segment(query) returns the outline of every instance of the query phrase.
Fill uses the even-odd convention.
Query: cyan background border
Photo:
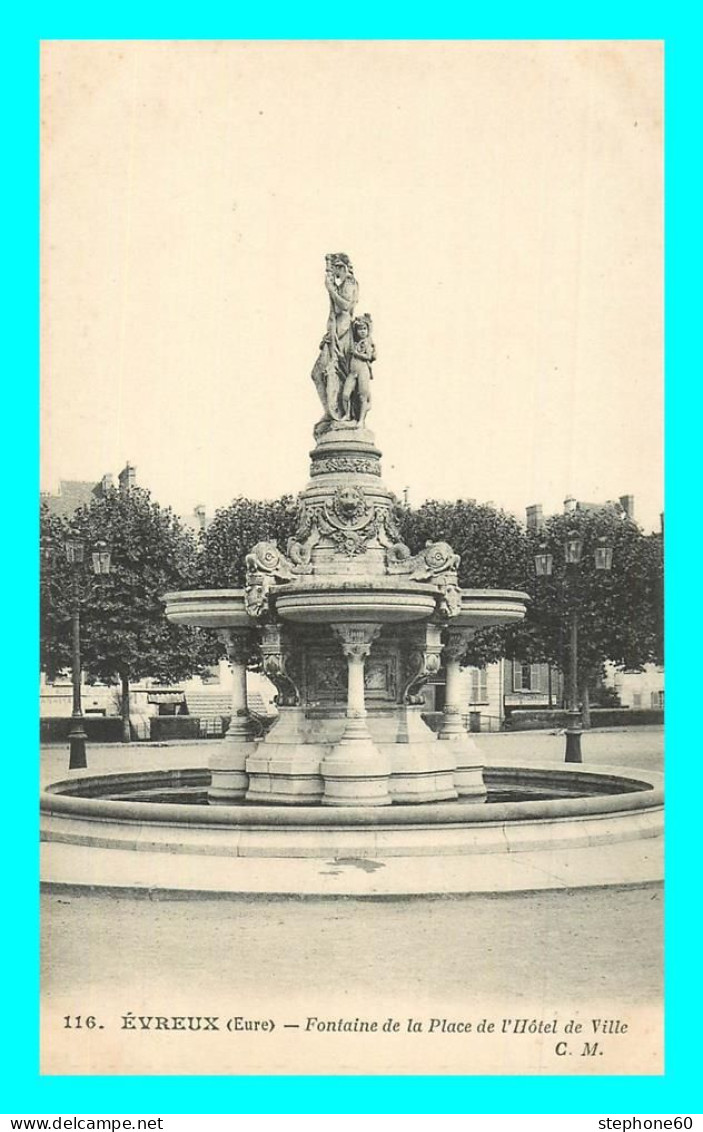
[[[701,741],[695,725],[700,615],[692,599],[691,581],[695,578],[701,369],[699,348],[687,350],[687,332],[700,321],[700,257],[700,93],[700,20],[677,4],[592,3],[582,13],[559,5],[502,3],[495,13],[459,3],[434,12],[426,6],[359,4],[333,10],[328,2],[241,12],[226,4],[139,4],[124,0],[114,12],[82,3],[47,5],[4,19],[4,220],[10,254],[5,260],[5,500],[4,551],[0,556],[5,606],[4,804],[4,1024],[6,1113],[417,1113],[695,1113],[700,1072],[700,938],[692,920],[700,902],[697,781],[692,774]],[[37,682],[38,309],[38,46],[40,39],[359,38],[458,39],[652,39],[665,40],[667,168],[666,527],[667,579],[667,1016],[666,1073],[661,1077],[600,1078],[502,1077],[231,1078],[227,1077],[40,1078],[37,1071],[38,927],[36,820]]]

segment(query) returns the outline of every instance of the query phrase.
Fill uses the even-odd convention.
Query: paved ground
[[[88,772],[105,773],[127,769],[160,768],[207,765],[211,744],[207,741],[192,743],[182,742],[159,745],[150,743],[125,745],[117,744],[90,744],[88,751]],[[661,771],[663,758],[663,729],[660,725],[635,728],[603,730],[584,733],[582,744],[584,765],[619,765]],[[517,732],[513,733],[489,733],[476,736],[487,762],[497,765],[514,761],[529,763],[563,759],[565,740],[563,734],[554,732]],[[41,767],[42,784],[68,777],[68,748],[64,745],[46,745],[42,750]]]
[[[49,993],[79,991],[87,977],[109,992],[149,985],[155,993],[195,980],[204,995],[233,984],[243,993],[255,991],[263,983],[274,996],[293,988],[313,988],[324,993],[344,987],[347,992],[428,993],[447,999],[464,996],[468,986],[479,987],[483,996],[529,999],[584,1001],[602,997],[622,1003],[637,1003],[660,996],[662,891],[657,887],[529,894],[382,900],[255,899],[245,898],[152,901],[121,896],[48,895],[42,898],[44,986]]]
[[[663,727],[654,725],[627,729],[619,728],[584,732],[582,739],[582,750],[584,766],[614,765],[634,767],[661,772],[663,768]],[[476,736],[488,763],[499,764],[502,760],[526,762],[553,759],[562,760],[564,754],[565,738],[562,732],[517,732],[488,734]]]

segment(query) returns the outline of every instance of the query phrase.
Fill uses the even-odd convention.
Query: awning
[[[184,692],[164,691],[150,691],[147,696],[147,702],[158,705],[161,704],[182,704],[185,700]]]

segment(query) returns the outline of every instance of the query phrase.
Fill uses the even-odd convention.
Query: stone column
[[[243,800],[248,786],[248,775],[246,771],[246,759],[256,748],[256,726],[248,713],[246,681],[246,666],[251,646],[250,634],[248,629],[219,629],[218,634],[225,644],[233,676],[231,722],[223,741],[214,752],[209,762],[212,778],[208,794],[209,804],[226,804]]]
[[[251,641],[249,631],[245,629],[229,629],[220,631],[219,635],[226,645],[228,659],[233,677],[231,712],[231,722],[225,737],[228,742],[250,741],[256,732],[256,726],[248,713],[246,667],[251,648]]]
[[[478,745],[468,734],[463,722],[463,706],[460,688],[460,665],[473,631],[459,628],[449,628],[446,632],[446,640],[443,652],[446,676],[445,701],[442,724],[438,736],[438,740],[450,742],[456,759],[454,782],[459,797],[477,800],[485,799],[486,795],[481,755]]]
[[[465,652],[471,633],[460,629],[449,629],[443,651],[446,677],[445,692],[445,702],[442,724],[439,733],[439,740],[451,740],[468,738],[462,719],[462,705],[460,693],[460,662]]]
[[[330,626],[340,642],[348,665],[347,703],[344,734],[321,763],[321,770],[325,784],[322,802],[327,805],[389,805],[391,800],[389,793],[390,760],[380,752],[373,742],[367,725],[364,690],[364,666],[373,642],[380,633],[381,626],[374,623],[359,622],[336,624]]]

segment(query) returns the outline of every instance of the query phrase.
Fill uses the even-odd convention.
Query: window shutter
[[[478,691],[477,702],[484,703],[488,702],[487,673],[487,669],[484,667],[477,671],[478,679]]]
[[[474,704],[478,702],[479,692],[479,670],[474,667],[470,667],[470,674],[469,703]]]

